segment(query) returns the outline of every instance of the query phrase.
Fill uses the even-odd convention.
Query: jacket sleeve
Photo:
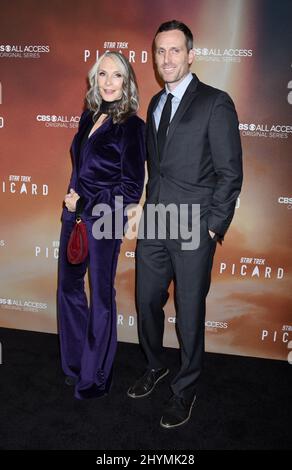
[[[213,195],[210,213],[208,219],[208,228],[214,232],[220,237],[223,238],[232,220],[234,213],[237,198],[241,189],[243,176],[242,169],[242,151],[239,131],[237,114],[232,100],[226,93],[221,92],[216,99],[211,114],[208,130],[208,134],[212,158],[215,172],[217,177],[217,181]]]

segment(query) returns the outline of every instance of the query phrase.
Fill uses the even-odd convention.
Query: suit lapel
[[[93,126],[93,124],[91,120],[91,113],[88,113],[88,114],[83,121],[77,133],[74,138],[72,146],[72,150],[76,164],[77,168],[79,168],[80,164],[80,147],[82,139],[84,135],[90,124],[91,122]]]
[[[157,106],[162,95],[165,91],[163,88],[156,96],[155,99],[154,99],[150,110],[151,128],[152,136],[155,148],[156,154],[158,155],[157,135],[156,125],[155,123],[154,112]]]
[[[163,154],[162,159],[167,152],[167,147],[173,135],[178,124],[187,110],[189,108],[193,101],[197,96],[199,92],[198,87],[199,82],[195,74],[193,80],[192,80],[186,90],[184,94],[177,110],[173,118],[170,123]]]
[[[151,102],[149,106],[147,119],[148,133],[149,142],[151,141],[153,146],[155,150],[155,154],[153,156],[153,160],[155,164],[159,167],[157,139],[157,134],[154,116],[154,112],[162,94],[164,93],[164,89],[162,89],[158,94],[153,97]]]

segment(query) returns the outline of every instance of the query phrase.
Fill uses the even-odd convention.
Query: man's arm
[[[237,198],[241,190],[243,174],[242,173],[242,153],[237,114],[232,100],[226,93],[221,92],[216,99],[212,111],[209,123],[208,134],[214,168],[217,176],[217,183],[214,191],[210,214],[208,220],[208,226],[209,230],[215,233],[219,239],[223,238],[232,220],[234,213]]]

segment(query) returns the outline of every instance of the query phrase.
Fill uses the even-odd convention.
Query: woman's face
[[[104,57],[101,62],[97,74],[97,82],[99,89],[100,94],[102,98],[106,101],[111,102],[117,100],[119,100],[122,96],[123,77],[121,72],[118,67],[117,63],[110,57]]]

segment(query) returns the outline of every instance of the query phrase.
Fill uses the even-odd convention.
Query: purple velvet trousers
[[[75,222],[74,218],[63,219],[60,239],[59,256],[58,287],[57,294],[58,320],[62,367],[65,374],[76,379],[75,397],[79,399],[97,397],[107,393],[110,387],[113,363],[117,345],[116,308],[114,282],[121,241],[120,239],[106,239],[96,240],[92,234],[92,225],[95,220],[86,220],[89,245],[89,254],[87,260],[78,265],[73,265],[68,262],[66,251],[69,237]],[[84,288],[84,278],[88,268],[89,274],[90,298],[89,304]]]

